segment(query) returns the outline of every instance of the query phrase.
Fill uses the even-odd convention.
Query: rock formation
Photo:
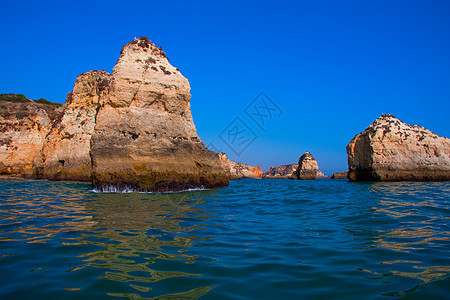
[[[73,90],[67,95],[64,113],[61,119],[52,129],[45,141],[42,153],[41,161],[38,170],[37,178],[42,178],[62,180],[80,180],[89,181],[92,179],[91,144],[91,138],[94,131],[95,123],[100,101],[106,97],[111,79],[111,75],[104,71],[92,71],[87,73],[82,74],[76,79]]]
[[[423,181],[450,180],[450,140],[440,136],[418,125],[408,125],[389,114],[384,114],[373,122],[365,131],[355,136],[347,146],[349,173],[349,179],[353,181],[365,180],[370,181],[397,181],[401,180],[410,181]]]
[[[225,186],[229,184],[229,180],[222,168],[217,153],[208,150],[197,134],[190,110],[190,86],[188,81],[176,68],[171,65],[162,49],[157,47],[147,38],[140,38],[129,43],[123,47],[120,58],[114,68],[109,93],[101,102],[91,143],[91,153],[93,165],[93,185],[101,190],[130,188],[145,191],[183,190],[188,188]]]
[[[224,171],[217,153],[209,150],[199,138],[190,112],[190,86],[188,80],[176,68],[171,65],[162,49],[157,47],[147,38],[141,37],[124,46],[112,76],[105,71],[93,71],[80,75],[76,80],[73,91],[68,95],[64,108],[57,108],[44,99],[34,102],[25,98],[5,101],[0,97],[2,104],[0,122],[2,134],[0,140],[0,174],[59,180],[92,180],[94,187],[102,191],[130,189],[142,191],[164,191],[203,187],[208,188],[229,185],[229,177]]]
[[[318,166],[317,162],[313,156],[308,152],[307,152],[301,156],[298,163],[298,167],[296,171],[294,172],[290,178],[293,179],[312,180],[317,178]]]
[[[333,179],[347,179],[348,173],[347,171],[342,171],[344,172],[336,172],[332,174],[330,178]]]
[[[22,95],[8,94],[2,94],[0,98],[0,175],[19,176],[29,178],[34,178],[39,156],[42,149],[45,138],[50,131],[55,120],[61,115],[62,108],[55,105],[45,104],[28,99]]]
[[[316,178],[328,178],[329,176],[324,175],[320,170],[317,170],[317,174]]]
[[[228,159],[224,152],[219,153],[219,157],[226,174],[230,175],[230,179],[253,178],[262,178],[262,168],[248,165],[239,162],[235,162]]]
[[[262,174],[262,178],[275,178],[273,179],[280,178],[290,178],[294,171],[296,171],[298,167],[298,164],[285,164],[287,165],[282,165],[278,167],[270,167],[269,171],[265,172]]]

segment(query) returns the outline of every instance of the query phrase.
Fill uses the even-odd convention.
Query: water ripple
[[[80,183],[15,180],[0,180],[0,298],[68,298],[99,299],[112,297],[138,299],[226,299],[231,298],[254,299],[313,299],[410,298],[446,298],[450,293],[449,212],[450,187],[449,183],[351,183],[347,181],[322,179],[313,181],[244,179],[232,182],[228,188],[159,194],[137,193],[94,193],[90,185]]]

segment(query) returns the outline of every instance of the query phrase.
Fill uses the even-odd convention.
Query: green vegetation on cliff
[[[61,103],[57,103],[51,102],[43,98],[41,98],[37,100],[33,100],[29,99],[25,96],[22,94],[18,94],[11,93],[7,94],[0,94],[0,101],[14,102],[17,103],[25,103],[32,102],[49,105],[58,106],[62,106],[62,104]]]

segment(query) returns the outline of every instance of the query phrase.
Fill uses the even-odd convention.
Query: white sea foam
[[[105,186],[107,187],[99,188],[95,188],[91,190],[92,192],[97,193],[119,193],[117,194],[123,193],[123,194],[128,193],[132,193],[153,194],[159,194],[176,193],[189,192],[198,191],[202,191],[209,190],[203,186],[202,186],[198,188],[192,188],[174,191],[156,192],[145,192],[137,190],[131,187],[125,186],[126,187],[110,186]]]

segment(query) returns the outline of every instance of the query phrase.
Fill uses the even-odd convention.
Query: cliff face
[[[63,115],[59,122],[55,124],[45,140],[38,170],[38,178],[44,178],[56,180],[77,180],[90,181],[92,177],[92,165],[90,152],[92,135],[94,131],[95,123],[100,101],[108,94],[108,89],[111,79],[111,75],[104,71],[92,71],[80,75],[76,80],[74,86],[73,91],[68,94]]]
[[[68,94],[65,106],[61,108],[45,104],[49,102],[41,98],[38,104],[26,98],[9,97],[7,101],[1,97],[0,120],[1,131],[0,146],[0,174],[59,180],[92,180],[94,187],[102,191],[130,189],[161,192],[203,187],[208,188],[229,185],[229,177],[223,170],[218,154],[209,150],[199,138],[190,111],[190,88],[188,80],[174,67],[169,63],[163,51],[146,38],[141,37],[124,46],[112,76],[105,71],[93,71],[80,75],[75,82],[73,91]]]
[[[14,97],[6,101],[0,100],[0,174],[11,176],[21,176],[33,179],[36,175],[36,167],[38,163],[38,158],[42,149],[45,138],[50,131],[55,120],[59,118],[62,108],[52,105],[37,103],[31,100],[25,98],[17,100]]]
[[[229,185],[229,180],[221,166],[217,153],[208,150],[197,134],[190,110],[190,86],[188,80],[174,67],[170,64],[163,51],[150,42],[147,38],[140,38],[129,43],[123,47],[120,58],[113,70],[113,75],[108,96],[100,100],[100,108],[97,115],[95,129],[93,133],[91,153],[93,165],[93,185],[100,190],[131,188],[143,191],[155,191],[178,190],[199,187],[215,187]]]
[[[248,165],[241,163],[232,161],[227,158],[226,154],[222,152],[219,155],[222,166],[225,171],[225,173],[229,175],[231,179],[252,178],[262,178],[262,168]]]
[[[362,180],[381,181],[412,180],[416,181],[439,180],[450,180],[450,140],[440,136],[418,125],[408,125],[391,115],[384,114],[377,119],[361,133],[355,136],[347,146],[349,173],[349,179],[353,181]]]
[[[298,167],[298,164],[285,164],[287,165],[282,165],[278,167],[272,167],[268,170],[270,171],[265,172],[262,174],[262,178],[290,178],[294,171],[296,171]]]
[[[297,170],[292,174],[291,178],[293,179],[312,180],[317,178],[318,166],[317,162],[313,156],[308,152],[307,152],[300,157]]]

